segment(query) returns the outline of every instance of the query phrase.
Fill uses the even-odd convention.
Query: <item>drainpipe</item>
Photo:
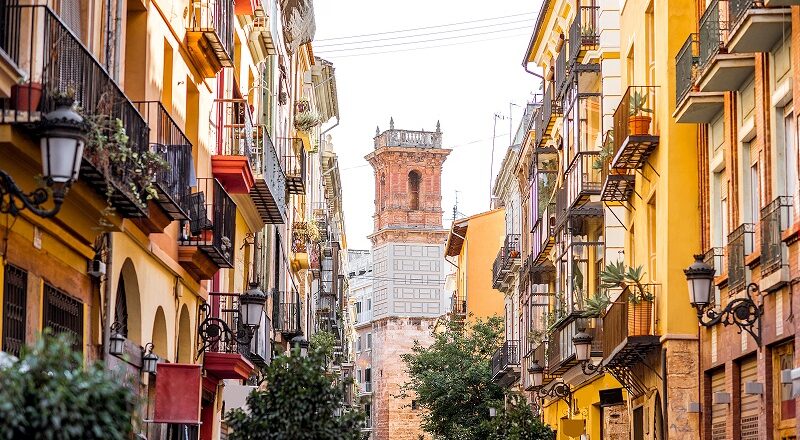
[[[112,254],[113,234],[107,231],[106,236],[106,249],[107,253],[106,258],[106,272],[104,289],[105,303],[105,313],[106,319],[103,325],[103,354],[106,366],[106,367],[110,369],[110,359],[111,357],[109,353],[110,333],[110,328],[113,322],[111,301],[110,301],[112,293],[112,284],[110,278],[110,274],[112,270]]]

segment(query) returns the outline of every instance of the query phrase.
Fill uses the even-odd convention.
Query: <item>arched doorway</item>
[[[119,329],[122,334],[131,341],[142,346],[142,338],[140,296],[137,274],[132,260],[129,258],[124,261],[121,269],[117,285],[114,313],[114,322],[119,323]]]
[[[191,335],[191,322],[188,307],[184,304],[181,308],[179,320],[179,329],[178,338],[177,357],[176,362],[181,363],[191,363],[194,358],[193,353],[194,353]]]

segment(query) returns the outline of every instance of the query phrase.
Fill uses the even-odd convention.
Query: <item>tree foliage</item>
[[[422,428],[436,439],[446,440],[503,439],[535,440],[544,439],[550,440],[552,436],[540,436],[539,432],[552,432],[540,422],[535,421],[529,406],[515,395],[505,395],[505,390],[492,381],[490,365],[492,354],[503,343],[504,331],[502,318],[493,317],[488,319],[465,323],[460,321],[447,321],[443,323],[443,331],[434,332],[434,342],[426,348],[416,342],[411,353],[401,356],[407,367],[410,379],[402,388],[403,396],[413,392],[418,405],[424,410],[422,414]],[[497,414],[496,418],[490,418],[490,408],[494,408]],[[513,404],[505,405],[506,400]]]
[[[342,407],[343,395],[342,384],[324,370],[327,349],[324,343],[311,348],[308,357],[301,357],[297,349],[290,354],[278,357],[265,370],[266,389],[253,391],[247,398],[248,413],[238,409],[230,411],[227,416],[228,424],[232,431],[230,440],[315,439],[346,440],[359,440],[362,436],[360,430],[364,416],[359,411],[345,411],[337,417],[336,412]]]
[[[33,347],[23,349],[18,361],[7,357],[0,362],[0,439],[15,440],[64,439],[128,439],[132,430],[132,418],[137,398],[131,387],[125,386],[125,381],[113,376],[99,364],[83,365],[81,354],[73,351],[71,342],[65,335],[53,336],[46,332]]]

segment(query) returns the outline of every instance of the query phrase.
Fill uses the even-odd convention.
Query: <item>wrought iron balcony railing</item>
[[[503,245],[500,249],[493,264],[493,287],[497,289],[501,288],[504,284],[506,280],[506,276],[511,273],[514,262],[519,262],[521,255],[521,238],[519,234],[507,234]]]
[[[298,292],[294,291],[283,291],[275,290],[272,292],[273,298],[273,315],[272,320],[275,330],[283,335],[284,339],[289,339],[301,333],[301,306]]]
[[[720,51],[724,51],[724,43],[727,33],[728,27],[728,23],[722,19],[720,11],[720,4],[719,0],[712,0],[708,5],[700,20],[699,27],[698,43],[699,57],[699,65],[700,69],[705,69],[709,63]]]
[[[225,65],[234,59],[234,2],[218,0],[193,0],[190,5],[188,31],[193,32],[201,32],[208,41],[213,51]]]
[[[41,121],[41,116],[55,109],[55,98],[60,95],[72,95],[85,116],[98,122],[100,126],[120,122],[128,138],[126,147],[139,156],[148,150],[149,129],[147,123],[119,86],[100,63],[61,19],[47,6],[9,4],[0,10],[0,31],[0,48],[27,76],[28,82],[22,86],[30,87],[31,93],[20,94],[13,99],[0,98],[0,123],[36,124]],[[86,145],[80,178],[89,183],[102,195],[110,195],[110,201],[118,214],[127,217],[141,217],[145,215],[145,196],[140,189],[135,192],[130,186],[143,171],[130,160],[112,160],[105,154]]]
[[[587,201],[591,195],[599,195],[602,183],[600,170],[593,166],[594,162],[600,157],[600,152],[579,152],[575,156],[565,172],[567,183],[567,210]]]
[[[760,0],[728,0],[728,13],[730,28],[734,28],[745,16],[748,10],[764,8],[764,1]]]
[[[696,72],[699,61],[699,43],[697,34],[691,33],[679,51],[675,58],[676,66],[676,107],[684,99],[693,88],[696,76]]]
[[[780,196],[761,209],[761,255],[760,260],[762,277],[779,269],[786,263],[785,258],[784,245],[782,241],[782,233],[791,223],[791,214],[792,196]]]
[[[286,186],[289,194],[305,194],[305,183],[307,154],[301,138],[279,138],[279,149],[282,155],[283,168],[286,176]]]
[[[597,14],[599,10],[599,6],[579,6],[576,11],[576,15],[570,27],[569,34],[569,57],[571,63],[575,63],[584,51],[596,48],[599,43],[599,33],[597,23]]]
[[[451,310],[454,315],[458,315],[465,316],[467,312],[467,307],[466,298],[463,293],[457,290],[453,294],[451,298]]]
[[[602,326],[593,327],[589,327],[588,319],[582,318],[583,312],[574,312],[557,327],[552,331],[548,337],[548,349],[547,353],[548,361],[548,373],[552,375],[560,375],[576,364],[575,355],[575,347],[571,339],[582,329],[593,337],[591,351],[593,355],[600,356],[603,351]]]
[[[158,193],[157,201],[166,212],[175,220],[188,220],[187,207],[190,184],[190,177],[193,169],[192,144],[160,101],[139,101],[134,103],[139,111],[144,117],[150,129],[150,149],[159,154],[166,163],[167,167],[156,173],[155,184]]]
[[[649,156],[659,143],[659,123],[655,120],[657,104],[657,86],[629,86],[614,114],[613,119],[614,160],[612,164],[615,168],[630,169],[638,169],[642,167]]]
[[[745,261],[746,257],[752,253],[754,249],[754,239],[755,225],[751,223],[743,223],[728,235],[728,284],[730,292],[735,292],[744,288],[748,282],[748,273]]]
[[[518,366],[520,362],[519,349],[519,342],[515,340],[507,341],[499,348],[494,353],[491,360],[491,367],[493,380],[497,380],[501,375],[505,374],[506,369],[511,366]]]
[[[286,177],[281,160],[266,126],[261,125],[255,128],[255,138],[250,162],[254,175],[255,183],[250,193],[263,220],[268,224],[285,223],[287,203],[286,198],[286,192],[287,184]]]
[[[546,255],[553,248],[556,220],[555,216],[556,208],[556,203],[552,202],[547,204],[539,220],[535,223],[532,234],[532,252],[536,263],[540,263],[544,262]]]
[[[215,178],[198,178],[197,186],[188,197],[187,209],[190,219],[188,223],[188,230],[184,230],[183,235],[179,240],[179,244],[183,246],[196,246],[210,257],[218,267],[233,268],[233,256],[236,244],[235,233],[236,205],[220,183]]]
[[[561,51],[556,55],[554,74],[554,93],[553,97],[556,99],[560,99],[563,95],[567,80],[568,75],[567,54],[567,47],[563,46]]]

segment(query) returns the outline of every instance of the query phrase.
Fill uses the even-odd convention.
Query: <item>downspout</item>
[[[122,47],[122,43],[119,39],[122,34],[123,0],[117,0],[116,3],[117,7],[115,21],[115,36],[113,70],[114,79],[118,82],[120,81],[120,70],[121,58],[120,54]]]
[[[106,366],[109,370],[111,366],[110,363],[109,345],[110,341],[110,330],[112,323],[112,307],[111,303],[112,285],[109,274],[113,267],[112,264],[113,234],[107,231],[106,236],[106,272],[104,289],[105,299],[105,314],[106,318],[103,324],[103,353]]]

